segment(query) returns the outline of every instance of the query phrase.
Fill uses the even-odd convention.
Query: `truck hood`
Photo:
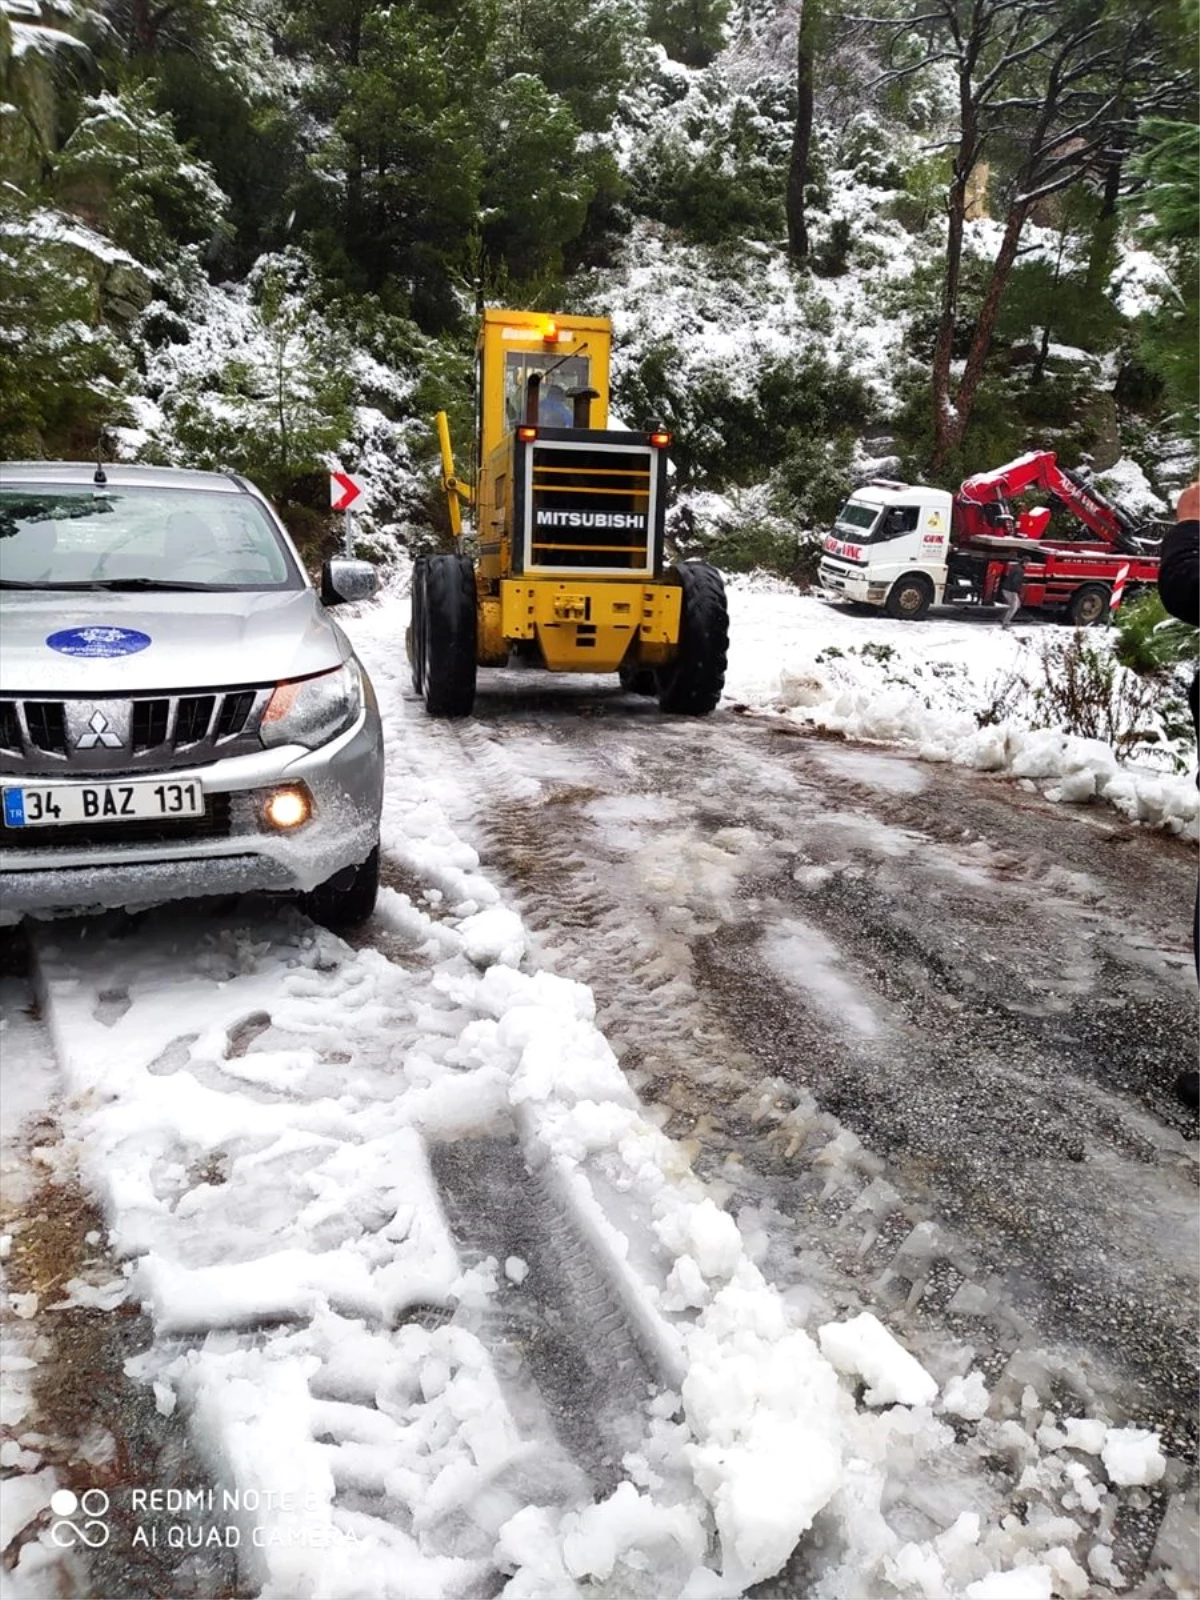
[[[80,692],[101,697],[152,691],[169,691],[263,684],[333,669],[352,653],[345,637],[323,610],[313,590],[221,593],[185,592],[6,591],[0,594],[0,691],[8,694],[53,696]],[[105,635],[102,630],[125,630],[125,636]]]

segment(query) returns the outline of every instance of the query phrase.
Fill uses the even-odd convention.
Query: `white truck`
[[[1103,621],[1120,603],[1122,596],[1157,582],[1157,542],[1150,527],[1142,527],[1076,473],[1058,466],[1051,452],[1034,452],[991,472],[966,479],[955,492],[879,478],[855,490],[839,512],[818,565],[819,586],[842,599],[879,607],[895,619],[917,620],[934,605],[989,605],[996,601],[1004,568],[1016,556],[1024,562],[1022,605],[1051,613],[1078,626]],[[1044,538],[1052,517],[1051,507],[1039,506],[1013,514],[1007,497],[1032,487],[1047,492],[1053,505],[1083,525],[1080,538]]]
[[[911,619],[924,615],[930,605],[943,603],[947,584],[953,499],[947,491],[879,479],[858,488],[840,510],[831,533],[826,537],[818,570],[819,586],[845,599],[883,608],[892,617]]]

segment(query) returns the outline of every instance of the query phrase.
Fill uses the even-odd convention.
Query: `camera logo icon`
[[[109,1496],[103,1490],[91,1488],[78,1495],[68,1489],[58,1489],[50,1497],[50,1509],[57,1520],[50,1527],[50,1539],[59,1548],[68,1549],[80,1544],[92,1549],[102,1548],[109,1540],[111,1531],[104,1519],[107,1515],[110,1503]],[[78,1513],[82,1521],[71,1520]]]

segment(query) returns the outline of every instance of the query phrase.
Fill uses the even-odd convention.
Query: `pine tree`
[[[86,99],[80,120],[56,159],[54,181],[60,201],[152,268],[162,269],[184,242],[207,241],[222,233],[228,202],[206,162],[199,160],[177,140],[171,118],[155,110],[153,86],[148,82]]]

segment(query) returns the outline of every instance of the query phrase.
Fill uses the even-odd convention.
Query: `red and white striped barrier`
[[[1110,614],[1116,611],[1120,605],[1130,568],[1130,562],[1125,562],[1119,568],[1114,581],[1110,601]]]

